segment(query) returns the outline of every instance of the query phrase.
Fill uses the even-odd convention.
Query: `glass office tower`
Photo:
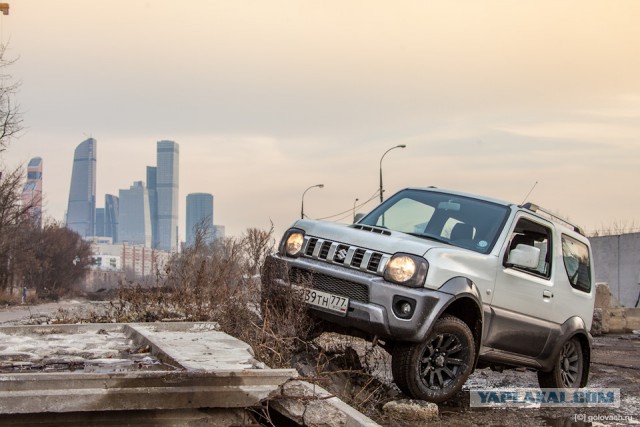
[[[96,159],[97,141],[93,138],[89,138],[77,146],[74,153],[73,165],[67,211],[67,227],[76,232],[82,237],[86,238],[94,236],[95,232],[96,186]]]
[[[178,206],[179,184],[179,148],[178,144],[172,141],[163,140],[157,143],[156,189],[157,195],[157,225],[158,231],[157,248],[161,250],[172,252],[178,250]]]
[[[27,169],[27,180],[23,188],[22,195],[22,207],[30,207],[29,211],[37,226],[40,227],[42,223],[42,184],[43,162],[41,157],[34,157],[29,161]]]
[[[190,193],[186,199],[186,242],[187,246],[192,246],[195,242],[196,233],[197,227],[203,227],[203,231],[206,233],[205,240],[208,243],[214,240],[215,232],[213,221],[213,213],[214,199],[213,195],[206,193]]]
[[[106,237],[111,237],[113,243],[118,243],[118,235],[119,199],[116,195],[106,194],[105,197],[105,225],[104,225]]]
[[[147,189],[142,181],[137,181],[128,189],[123,189],[119,190],[118,238],[120,242],[127,243],[133,245],[143,245],[146,247],[151,247],[151,223],[148,194]]]

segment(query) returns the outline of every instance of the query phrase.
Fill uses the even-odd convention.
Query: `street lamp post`
[[[400,144],[389,149],[383,154],[380,160],[379,177],[379,184],[380,202],[383,202],[383,186],[382,167],[382,162],[386,154],[390,151],[397,148],[404,148],[407,146],[404,144]]]
[[[356,216],[355,207],[356,209],[356,204],[359,200],[357,197],[354,201],[353,208],[353,222],[355,223]]]
[[[319,187],[317,188],[322,188],[325,186],[322,184],[318,184],[309,187],[304,191],[302,195],[301,208],[301,219],[304,219],[304,197],[307,191],[311,189],[312,188]]]

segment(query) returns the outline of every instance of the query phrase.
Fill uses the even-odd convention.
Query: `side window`
[[[521,218],[518,222],[512,234],[507,252],[505,255],[505,264],[510,252],[515,249],[520,245],[532,246],[539,250],[539,258],[537,266],[529,268],[520,266],[514,266],[512,267],[542,277],[549,278],[551,273],[552,247],[552,230],[545,226],[525,218]]]
[[[589,251],[587,245],[579,241],[568,236],[562,235],[562,246],[564,265],[571,286],[576,289],[585,292],[590,292],[591,288],[590,264]]]

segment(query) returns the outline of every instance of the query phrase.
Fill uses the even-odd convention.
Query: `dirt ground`
[[[457,400],[440,405],[441,421],[430,425],[439,426],[462,425],[491,426],[581,426],[614,425],[640,425],[640,335],[606,335],[594,338],[594,346],[588,388],[620,388],[620,408],[521,408],[513,409],[491,408],[469,408],[469,389],[491,389],[520,387],[529,388],[538,386],[536,373],[527,371],[523,372],[512,370],[500,373],[485,369],[476,371],[468,380],[463,391]]]
[[[444,404],[439,405],[440,420],[429,424],[435,426],[589,426],[616,425],[640,425],[640,334],[628,334],[624,335],[606,335],[594,338],[594,343],[588,388],[619,388],[621,404],[618,408],[469,408],[469,390],[492,389],[533,388],[538,386],[536,372],[527,371],[507,370],[501,373],[485,369],[476,371],[468,380],[462,392],[454,399]],[[47,318],[61,309],[84,312],[98,309],[104,303],[73,300],[35,306],[0,307],[0,325],[15,325],[31,323],[37,318]],[[391,383],[389,356],[382,349],[376,348],[376,376],[384,383]],[[393,421],[378,419],[381,424],[392,426],[399,425]],[[404,397],[398,394],[397,399]]]

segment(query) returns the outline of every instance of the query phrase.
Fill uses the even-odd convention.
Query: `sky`
[[[214,195],[214,223],[226,226],[227,235],[238,236],[249,227],[268,228],[272,221],[278,235],[299,217],[303,192],[312,185],[324,184],[305,193],[305,214],[312,218],[332,217],[348,223],[355,203],[358,212],[367,212],[376,205],[381,155],[399,143],[407,146],[387,153],[382,164],[386,197],[407,186],[434,186],[521,203],[537,181],[529,199],[592,231],[617,226],[640,227],[640,47],[640,1],[512,1],[252,0],[90,0],[12,0],[9,15],[0,17],[2,43],[8,44],[7,55],[17,61],[7,70],[21,86],[16,98],[22,107],[25,130],[0,157],[5,167],[14,167],[37,155],[44,159],[45,214],[62,221],[67,204],[74,147],[90,136],[97,140],[97,206],[103,207],[105,193],[115,194],[145,177],[145,167],[156,163],[156,141],[168,139],[180,144],[180,234],[184,240],[186,194],[203,191]]]

